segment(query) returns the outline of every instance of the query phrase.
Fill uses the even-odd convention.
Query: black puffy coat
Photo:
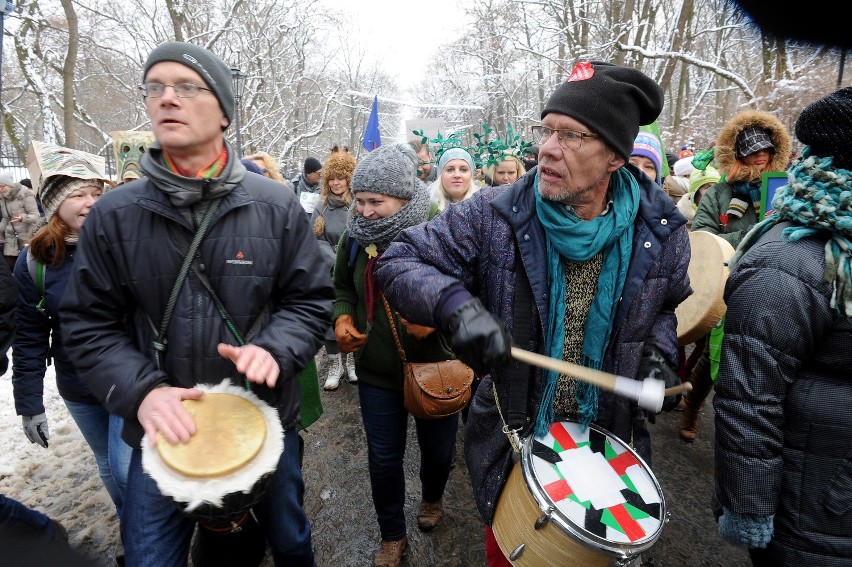
[[[790,243],[780,234],[790,223],[782,223],[769,230],[744,254],[731,271],[725,292],[727,307],[723,348],[714,402],[716,431],[716,495],[722,506],[736,513],[763,516],[775,515],[773,538],[768,548],[773,566],[817,565],[852,566],[852,403],[852,318],[837,314],[829,305],[833,287],[824,280],[825,260],[824,239],[812,237]]]
[[[214,384],[229,376],[242,383],[232,362],[217,355],[217,343],[238,344],[200,280],[191,269],[177,299],[167,334],[163,370],[156,368],[153,343],[195,227],[211,198],[223,198],[199,249],[196,264],[204,272],[243,337],[260,316],[266,322],[250,342],[269,351],[277,359],[281,373],[274,390],[258,384],[251,387],[260,397],[277,408],[285,429],[294,425],[299,417],[300,393],[297,375],[316,354],[329,323],[334,290],[328,275],[331,266],[324,260],[297,197],[266,177],[247,174],[239,160],[231,159],[218,179],[191,179],[174,174],[163,165],[162,151],[155,142],[143,157],[142,168],[147,177],[107,193],[92,209],[81,232],[75,272],[69,283],[60,311],[66,350],[79,372],[109,411],[125,418],[124,440],[138,447],[143,431],[137,419],[137,409],[150,390],[162,383],[185,388],[201,383]]]

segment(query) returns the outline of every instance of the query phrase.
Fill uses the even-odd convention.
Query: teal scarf
[[[827,235],[828,239],[825,245],[825,281],[832,285],[833,290],[830,305],[841,316],[852,316],[852,267],[849,262],[852,257],[852,171],[833,167],[831,157],[824,158],[814,155],[809,146],[805,146],[799,159],[794,162],[788,173],[788,184],[778,189],[772,203],[775,212],[753,228],[743,239],[729,263],[732,267],[756,241],[774,225],[785,220],[796,223],[782,230],[782,236],[791,242],[819,234]]]
[[[546,234],[549,290],[549,317],[547,322],[546,345],[547,355],[558,360],[563,360],[566,289],[564,258],[577,262],[589,261],[603,249],[603,262],[596,295],[591,305],[584,331],[582,365],[591,368],[600,369],[610,340],[614,315],[623,289],[630,260],[635,219],[637,215],[639,202],[639,189],[637,181],[625,168],[621,168],[612,175],[613,207],[607,214],[588,221],[582,220],[559,203],[542,199],[538,189],[539,175],[535,179],[535,191],[537,214]],[[555,418],[554,399],[559,373],[547,370],[541,406],[535,423],[535,436],[544,435]],[[597,417],[598,392],[594,385],[581,382],[577,384],[581,423],[585,427]]]

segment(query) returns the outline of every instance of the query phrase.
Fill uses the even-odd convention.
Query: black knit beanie
[[[795,133],[800,142],[811,147],[812,153],[820,157],[833,157],[833,167],[852,170],[852,138],[850,134],[852,130],[852,87],[846,87],[830,94],[812,103],[804,109],[797,120],[795,127]]]
[[[551,95],[541,115],[542,119],[551,112],[567,115],[583,123],[602,138],[625,159],[629,159],[640,126],[653,123],[662,111],[664,101],[662,88],[647,75],[636,69],[600,62],[581,62],[576,64],[569,78]]]
[[[208,50],[194,44],[183,42],[168,42],[159,45],[149,54],[143,70],[143,83],[150,68],[159,62],[170,61],[179,63],[193,70],[199,74],[216,97],[225,116],[230,123],[234,115],[235,103],[231,76],[229,67],[217,56]]]
[[[310,157],[305,160],[303,167],[304,174],[307,175],[313,173],[322,169],[322,163],[318,159],[313,157]]]

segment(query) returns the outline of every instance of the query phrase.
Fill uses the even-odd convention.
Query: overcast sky
[[[410,86],[422,77],[439,46],[454,40],[467,23],[463,8],[472,0],[425,0],[418,2],[394,0],[322,0],[332,11],[350,15],[360,33],[362,46],[370,52],[370,59],[380,61],[385,71],[390,75],[398,77],[400,86],[404,88]]]

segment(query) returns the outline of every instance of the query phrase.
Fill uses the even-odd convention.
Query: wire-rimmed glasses
[[[166,87],[171,87],[178,98],[194,98],[202,91],[212,92],[212,90],[198,85],[191,82],[184,82],[171,85],[154,82],[142,83],[138,87],[143,97],[152,98],[159,98],[164,95]]]
[[[584,139],[594,139],[598,137],[596,134],[568,129],[553,129],[543,126],[533,126],[531,129],[535,140],[537,138],[539,146],[543,144],[556,132],[558,142],[564,150],[571,150],[575,151],[581,149]]]

